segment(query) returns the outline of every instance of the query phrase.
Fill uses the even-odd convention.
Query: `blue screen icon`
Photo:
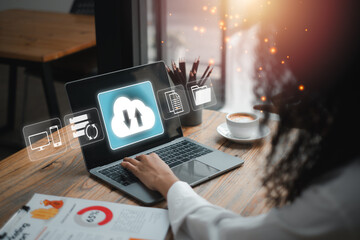
[[[144,140],[163,134],[164,130],[160,116],[152,85],[150,81],[144,82],[111,90],[99,93],[98,96],[98,100],[101,112],[104,122],[108,140],[112,151]]]

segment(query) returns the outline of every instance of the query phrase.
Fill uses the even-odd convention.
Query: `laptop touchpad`
[[[220,171],[220,170],[205,164],[196,160],[191,160],[193,161],[190,161],[172,168],[172,170],[179,179],[190,184],[200,180],[204,178],[206,178]]]

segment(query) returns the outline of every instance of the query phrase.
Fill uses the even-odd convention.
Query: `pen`
[[[12,232],[11,231],[23,217],[27,214],[30,209],[30,207],[24,205],[11,217],[9,221],[6,222],[6,223],[0,230],[1,235],[0,236],[4,238],[5,238],[8,232]]]

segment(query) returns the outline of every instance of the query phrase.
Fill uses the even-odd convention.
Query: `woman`
[[[355,117],[359,91],[354,84],[359,78],[359,19],[358,15],[359,5],[356,1],[318,0],[276,0],[262,5],[261,28],[259,35],[259,42],[255,93],[260,98],[271,99],[269,102],[254,109],[277,112],[280,117],[279,126],[272,142],[272,150],[268,157],[264,172],[263,184],[267,190],[267,199],[272,208],[268,213],[253,217],[242,217],[237,214],[211,204],[196,194],[189,185],[178,180],[166,164],[155,154],[137,156],[136,159],[125,158],[121,165],[130,170],[149,188],[158,191],[167,199],[171,225],[175,238],[184,239],[360,239],[360,196],[358,184],[360,183],[360,157],[357,149],[359,132],[358,121]],[[294,140],[290,148],[283,148],[290,138]],[[299,129],[294,133],[293,128]]]

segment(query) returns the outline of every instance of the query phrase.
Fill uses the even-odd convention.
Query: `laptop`
[[[154,63],[108,73],[67,83],[65,86],[73,113],[96,109],[99,115],[98,119],[100,127],[93,133],[89,129],[89,139],[96,137],[99,130],[103,132],[104,138],[91,144],[80,145],[87,169],[90,174],[123,192],[145,205],[152,205],[164,199],[158,192],[149,190],[129,171],[119,165],[124,157],[133,157],[143,154],[156,153],[167,163],[178,178],[194,186],[242,165],[243,160],[202,144],[183,136],[179,117],[167,119],[162,118],[160,112],[162,107],[166,107],[167,103],[161,98],[157,98],[157,92],[171,87],[164,62],[156,62]],[[136,124],[135,129],[131,124]],[[76,118],[81,119],[84,115]]]

